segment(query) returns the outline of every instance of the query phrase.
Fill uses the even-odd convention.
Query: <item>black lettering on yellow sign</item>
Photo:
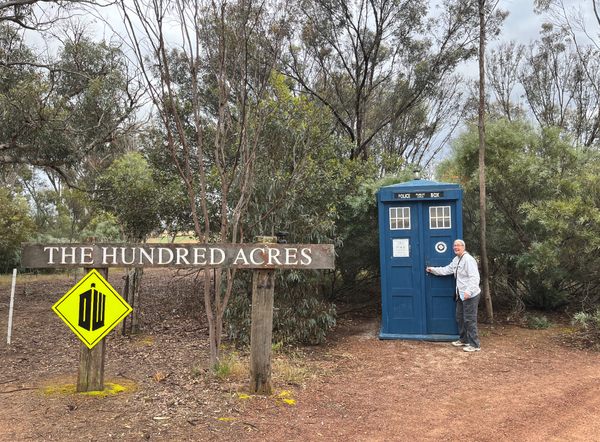
[[[105,312],[106,296],[94,288],[96,283],[92,283],[90,289],[80,294],[79,305],[79,316],[78,325],[86,330],[94,331],[104,327],[105,319]]]

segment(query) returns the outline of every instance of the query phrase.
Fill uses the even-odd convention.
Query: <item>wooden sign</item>
[[[254,243],[242,244],[214,244],[181,243],[177,244],[54,244],[47,245],[37,244],[23,244],[21,265],[26,268],[57,268],[80,267],[106,268],[111,267],[177,267],[181,268],[200,267],[217,267],[249,269],[334,269],[334,246],[330,244],[258,244]]]
[[[330,244],[277,244],[274,237],[260,237],[261,242],[240,244],[209,244],[189,243],[167,244],[49,244],[23,244],[21,266],[27,268],[67,268],[80,267],[101,269],[107,279],[109,267],[132,267],[227,268],[254,269],[253,281],[250,371],[251,375],[251,390],[256,393],[271,394],[271,355],[274,279],[275,269],[334,269],[334,246]],[[94,391],[103,389],[105,341],[100,337],[91,334],[92,344],[102,343],[96,347],[85,341],[80,354],[80,366],[77,391]],[[74,320],[80,321],[79,304],[73,302],[69,309],[56,311],[64,320],[67,315],[71,321],[65,321],[75,331],[79,329],[71,325]],[[64,301],[71,298],[69,293],[57,303],[56,309]],[[86,293],[75,293],[84,296],[92,285],[81,288]]]

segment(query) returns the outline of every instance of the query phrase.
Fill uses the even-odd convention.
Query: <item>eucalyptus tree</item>
[[[500,113],[510,118],[528,115],[543,127],[557,126],[563,129],[573,136],[578,144],[588,147],[597,146],[600,135],[600,116],[597,110],[600,105],[600,52],[592,45],[581,43],[576,46],[570,33],[551,24],[544,24],[542,28],[540,38],[527,46],[510,43],[493,50],[489,58],[489,66],[488,77],[498,103]],[[518,86],[524,93],[521,102],[515,103]]]
[[[337,121],[339,133],[352,141],[348,157],[366,159],[383,151],[384,131],[394,128],[405,134],[414,133],[412,139],[397,141],[395,154],[400,157],[406,154],[414,158],[423,156],[413,151],[429,147],[422,140],[424,131],[436,131],[444,117],[450,117],[452,113],[438,112],[435,121],[427,121],[427,116],[436,100],[441,83],[448,80],[458,63],[471,57],[476,53],[477,29],[477,4],[462,0],[449,0],[442,2],[435,16],[428,16],[428,2],[423,0],[358,0],[350,2],[341,0],[304,0],[299,6],[297,31],[289,37],[285,72],[298,83],[302,90],[314,97],[332,112]],[[501,14],[490,16],[490,26],[493,30],[503,18]]]
[[[600,184],[600,156],[598,152],[573,143],[568,134],[555,127],[535,127],[529,122],[522,120],[493,119],[487,126],[486,135],[487,154],[486,163],[489,212],[489,239],[490,255],[495,258],[490,262],[491,280],[496,300],[519,310],[526,306],[537,308],[556,308],[569,303],[579,310],[583,305],[596,307],[600,301],[597,290],[600,286],[599,258],[600,236],[600,203],[597,190]],[[477,174],[478,129],[474,125],[456,140],[452,156],[439,173],[450,175],[459,175],[465,189],[464,212],[466,238],[477,247],[479,239],[478,183]]]
[[[574,129],[579,132],[578,141],[588,147],[597,144],[600,133],[600,117],[597,112],[598,100],[600,93],[599,69],[600,47],[600,2],[596,0],[583,0],[575,4],[561,0],[536,0],[535,4],[539,12],[546,13],[551,23],[559,30],[557,34],[562,34],[562,43],[567,47],[567,54],[578,59],[573,75],[579,78],[574,82],[582,87],[579,91],[573,91],[574,99],[580,101],[575,105],[577,116],[581,120],[586,122]]]
[[[185,1],[137,0],[119,2],[131,45],[143,73],[156,110],[158,130],[162,131],[164,147],[186,190],[191,222],[196,236],[203,242],[241,242],[247,239],[242,222],[247,213],[255,183],[262,178],[256,175],[256,158],[269,110],[263,103],[269,92],[270,78],[278,60],[288,6],[282,1]],[[204,302],[209,326],[210,362],[213,367],[218,364],[224,312],[233,289],[235,271],[218,269],[214,272],[204,269]]]
[[[129,242],[144,242],[151,233],[160,227],[160,196],[161,190],[154,176],[153,170],[141,153],[137,152],[129,152],[114,161],[99,178],[95,198],[96,203],[106,212],[114,214],[122,230],[122,237]],[[143,273],[143,267],[128,269],[125,280],[124,298],[133,308],[133,315],[123,321],[122,328],[124,335],[139,332],[140,304],[140,286]]]
[[[118,46],[103,42],[94,42],[81,27],[74,26],[65,34],[54,58],[42,60],[25,44],[21,30],[3,22],[0,26],[0,167],[4,173],[18,173],[35,204],[53,205],[60,212],[62,206],[72,213],[71,233],[66,231],[61,235],[71,238],[91,219],[85,200],[89,198],[83,192],[93,188],[93,179],[101,169],[109,164],[116,152],[127,148],[123,141],[136,126],[136,114],[140,90]],[[54,194],[54,201],[50,203],[47,191],[37,190],[37,178],[40,173],[45,174]]]
[[[53,27],[61,20],[70,18],[74,13],[81,12],[82,8],[88,7],[105,6],[112,2],[109,0],[105,1],[99,0],[4,0],[0,2],[0,22],[9,23],[22,29],[34,30],[36,31],[47,30]]]

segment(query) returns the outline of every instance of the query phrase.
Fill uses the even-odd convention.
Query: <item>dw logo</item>
[[[79,312],[78,325],[88,331],[94,331],[105,326],[105,314],[106,296],[94,288],[96,283],[92,283],[90,289],[80,294],[79,301]]]

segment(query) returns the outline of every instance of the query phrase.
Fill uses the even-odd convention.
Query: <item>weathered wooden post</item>
[[[106,345],[105,338],[104,338],[90,350],[83,342],[81,342],[77,385],[76,392],[102,391],[104,388],[104,372]],[[96,270],[108,281],[108,268],[97,268]],[[86,268],[85,273],[89,272],[92,268]]]
[[[268,395],[272,393],[271,380],[271,359],[274,292],[274,269],[254,269],[253,273],[252,296],[251,327],[250,381],[250,390],[255,393]],[[259,237],[257,242],[267,244],[276,242],[276,237]]]

